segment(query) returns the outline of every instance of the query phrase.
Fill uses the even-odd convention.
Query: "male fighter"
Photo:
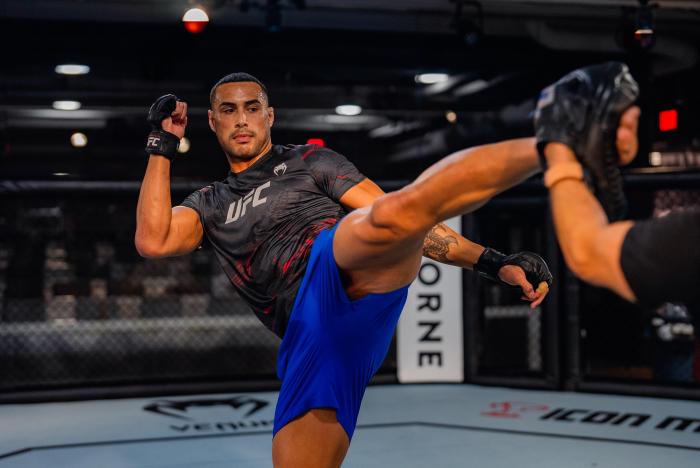
[[[637,153],[636,133],[639,108],[631,106],[638,96],[638,87],[624,64],[612,62],[574,71],[543,91],[536,115],[536,132],[538,145],[546,163],[545,183],[549,189],[556,233],[567,264],[574,274],[586,282],[608,288],[627,300],[652,309],[664,302],[682,302],[688,304],[700,304],[700,212],[694,211],[673,213],[663,218],[641,221],[618,221],[609,223],[621,217],[624,201],[621,179],[617,165],[630,163]],[[616,131],[618,140],[625,140],[629,145],[618,155],[613,146]],[[603,204],[597,200],[584,181],[584,168],[593,189]]]
[[[181,205],[171,208],[169,185],[170,161],[187,124],[187,106],[172,95],[162,96],[150,108],[148,120],[153,129],[147,141],[149,159],[137,207],[136,249],[145,257],[160,257],[184,254],[197,248],[206,234],[231,282],[267,327],[283,338],[278,357],[278,376],[283,380],[275,416],[273,459],[275,466],[339,466],[347,450],[367,383],[383,361],[405,300],[407,287],[417,274],[423,253],[436,260],[475,270],[488,277],[522,288],[524,298],[537,307],[546,295],[552,278],[542,258],[527,252],[507,256],[468,241],[438,222],[478,208],[495,194],[518,183],[539,170],[534,139],[520,139],[468,149],[447,157],[424,172],[413,184],[386,195],[341,155],[317,146],[272,146],[270,132],[275,117],[264,85],[248,74],[232,74],[219,81],[212,89],[209,123],[228,159],[231,171],[226,179],[193,192]]]

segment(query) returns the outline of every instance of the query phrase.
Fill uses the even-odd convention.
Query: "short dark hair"
[[[214,96],[217,88],[221,85],[228,83],[241,82],[253,82],[258,84],[261,88],[269,104],[269,97],[267,89],[265,85],[257,78],[247,73],[243,72],[235,72],[225,76],[218,81],[211,89],[210,94],[210,106],[213,102]]]

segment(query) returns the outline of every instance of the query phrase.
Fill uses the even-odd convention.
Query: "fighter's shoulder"
[[[303,145],[284,145],[285,153],[290,160],[297,160],[309,165],[323,164],[325,161],[331,162],[332,159],[341,156],[336,152],[329,148],[315,144],[307,144]]]
[[[226,180],[221,181],[215,181],[207,183],[194,190],[189,197],[195,197],[201,200],[205,200],[216,196],[217,193],[221,191],[221,188],[225,186]]]

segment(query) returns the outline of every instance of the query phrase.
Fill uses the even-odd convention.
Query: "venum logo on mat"
[[[253,416],[260,411],[269,406],[270,402],[262,399],[242,395],[229,398],[200,398],[184,400],[158,400],[144,406],[142,410],[183,421],[182,425],[170,425],[170,429],[180,432],[200,432],[225,431],[271,427],[273,420],[256,420]],[[197,411],[214,407],[228,408],[237,415],[235,421],[184,423],[184,421],[196,421]]]

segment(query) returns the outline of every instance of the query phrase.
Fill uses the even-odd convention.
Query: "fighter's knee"
[[[407,190],[402,190],[390,193],[378,199],[373,203],[369,216],[370,221],[374,227],[388,230],[394,235],[401,238],[409,237],[422,234],[436,224],[435,216],[426,209],[413,191]]]

